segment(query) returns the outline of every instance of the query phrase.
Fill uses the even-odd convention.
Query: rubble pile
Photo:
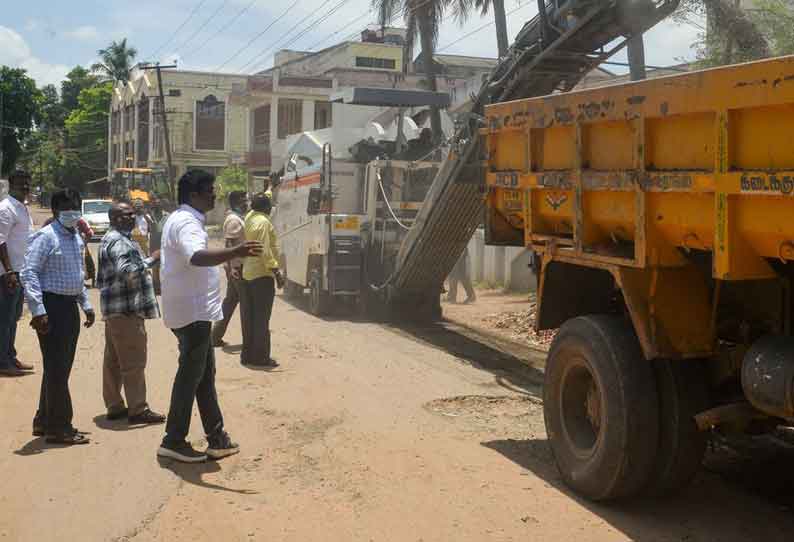
[[[534,328],[535,316],[537,308],[536,303],[532,302],[527,310],[515,312],[505,312],[489,315],[483,318],[483,323],[489,327],[500,330],[504,330],[512,339],[522,341],[527,341],[533,346],[541,348],[548,349],[556,333],[556,330],[547,330],[536,332]]]

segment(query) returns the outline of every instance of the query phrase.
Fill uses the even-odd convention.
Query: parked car
[[[93,231],[95,239],[100,238],[108,231],[110,224],[108,213],[112,205],[112,200],[96,199],[88,199],[82,201],[82,215]]]

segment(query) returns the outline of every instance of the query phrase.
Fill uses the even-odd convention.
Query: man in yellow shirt
[[[279,288],[283,287],[283,278],[279,269],[279,250],[276,232],[269,217],[272,207],[271,199],[264,192],[255,195],[252,199],[252,208],[245,217],[244,225],[245,241],[256,240],[261,242],[264,248],[261,254],[243,260],[243,283],[240,307],[243,341],[241,356],[241,364],[271,368],[279,366],[271,357],[270,329],[269,325],[275,294],[276,283]]]

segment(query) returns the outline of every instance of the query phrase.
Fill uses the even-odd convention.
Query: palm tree
[[[412,51],[417,34],[420,40],[422,52],[422,62],[424,66],[427,89],[431,91],[437,91],[436,72],[436,65],[433,58],[438,39],[439,29],[446,8],[454,3],[456,14],[460,21],[468,12],[469,0],[372,0],[372,4],[378,14],[378,23],[383,27],[387,26],[396,13],[402,12],[407,31],[406,46],[406,51]],[[437,107],[431,107],[431,127],[433,134],[434,142],[440,142],[442,138],[441,118],[440,111]]]
[[[455,6],[455,14],[458,20],[462,25],[468,17],[471,7],[479,9],[482,16],[487,15],[491,7],[493,7],[497,38],[498,54],[500,58],[506,56],[509,46],[509,40],[507,32],[505,7],[504,0],[458,0]]]
[[[125,38],[119,42],[113,41],[107,48],[98,50],[98,54],[101,61],[92,65],[91,70],[96,73],[100,74],[105,80],[112,81],[127,81],[132,62],[137,54],[137,49],[127,46],[127,39]]]

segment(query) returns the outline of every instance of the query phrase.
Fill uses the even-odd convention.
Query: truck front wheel
[[[657,389],[651,365],[644,358],[631,324],[623,318],[605,315],[577,317],[566,322],[560,329],[551,347],[547,363],[544,390],[544,415],[548,437],[556,463],[565,483],[578,493],[592,500],[608,500],[637,494],[646,486],[655,463],[659,438],[659,413]]]

